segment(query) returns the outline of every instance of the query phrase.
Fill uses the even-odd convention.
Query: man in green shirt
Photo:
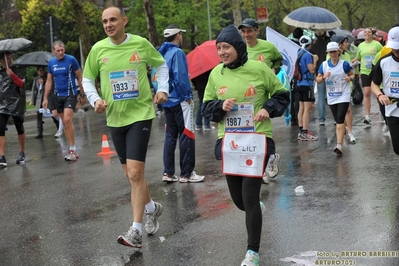
[[[272,42],[256,38],[260,32],[258,23],[255,19],[249,18],[245,18],[242,22],[238,28],[247,45],[248,59],[263,62],[277,74],[280,70],[281,65],[282,67],[283,58],[281,54],[277,48]],[[277,176],[278,172],[278,163],[280,159],[280,155],[276,153],[271,155],[268,163],[266,169],[263,180],[265,184],[269,183],[269,177],[273,178]]]
[[[282,66],[283,58],[281,54],[277,48],[272,42],[256,38],[260,32],[258,23],[255,19],[249,18],[245,18],[242,22],[238,28],[241,32],[242,35],[247,45],[248,59],[252,60],[261,61],[271,68],[275,73],[279,73],[279,68]]]
[[[96,43],[92,48],[87,58],[83,76],[83,85],[89,101],[97,113],[106,112],[107,124],[110,129],[112,139],[121,164],[130,184],[131,190],[131,203],[133,211],[133,224],[128,231],[118,237],[118,243],[135,248],[142,248],[142,223],[144,211],[147,219],[144,230],[150,235],[155,234],[159,229],[158,217],[162,214],[163,206],[159,203],[152,200],[144,175],[146,154],[151,130],[152,121],[155,117],[154,103],[160,104],[166,101],[169,92],[168,85],[168,69],[163,58],[148,40],[139,36],[125,33],[125,27],[128,21],[124,11],[120,7],[110,6],[103,11],[102,20],[104,30],[108,37]],[[158,89],[153,101],[147,74],[147,64],[156,67],[157,75]],[[95,85],[95,79],[100,76],[102,97],[98,95]]]

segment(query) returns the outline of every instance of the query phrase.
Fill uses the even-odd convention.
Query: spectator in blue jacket
[[[165,137],[163,157],[164,167],[164,172],[162,180],[165,182],[171,182],[180,181],[181,183],[194,182],[200,182],[204,180],[205,176],[197,175],[194,170],[195,166],[195,139],[193,117],[194,106],[193,95],[189,79],[187,61],[185,53],[180,48],[183,41],[183,33],[187,30],[182,30],[176,25],[170,25],[164,31],[164,36],[166,40],[158,50],[164,58],[169,69],[169,96],[167,101],[163,105],[166,126],[165,131]],[[180,163],[180,176],[175,175],[175,151],[177,139],[179,139]]]

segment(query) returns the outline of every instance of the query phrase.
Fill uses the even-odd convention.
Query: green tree
[[[152,0],[153,6],[156,30],[156,37],[150,37],[148,32],[152,32],[147,27],[147,20],[145,12],[143,12],[143,3],[139,1],[135,1],[127,14],[129,21],[130,21],[127,26],[127,31],[147,38],[152,41],[153,44],[156,45],[164,41],[163,32],[164,28],[171,24],[178,24],[182,29],[186,29],[187,33],[184,34],[185,44],[192,48],[208,39],[209,39],[207,7],[207,0],[179,0],[181,1],[171,0],[156,1]],[[225,26],[226,22],[222,15],[228,12],[221,9],[222,8],[220,0],[209,0],[211,17],[212,38],[215,38],[222,27]],[[153,38],[158,39],[155,42]]]
[[[80,58],[79,47],[79,41],[80,31],[76,29],[82,29],[82,25],[77,24],[76,13],[74,10],[73,2],[76,0],[65,0],[59,5],[54,4],[54,1],[49,1],[53,4],[50,4],[44,0],[27,0],[18,5],[22,19],[22,25],[18,35],[23,36],[31,40],[34,44],[31,48],[31,50],[51,50],[46,41],[46,21],[50,15],[57,17],[59,24],[58,28],[59,34],[58,39],[62,40],[65,43],[67,52],[75,56]],[[84,45],[85,54],[86,56],[92,44],[105,36],[102,26],[101,19],[101,12],[95,4],[85,1],[82,10],[86,19],[80,19],[80,23],[85,24],[88,28],[84,35],[88,37]]]

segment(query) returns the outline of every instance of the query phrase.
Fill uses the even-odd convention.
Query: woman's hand
[[[235,104],[236,104],[237,99],[235,98],[229,98],[231,99],[226,99],[223,103],[222,109],[227,112],[231,111],[233,109]]]
[[[263,109],[260,109],[258,113],[255,115],[254,120],[254,121],[258,122],[262,122],[270,118],[270,116],[267,110],[266,110],[262,108]]]

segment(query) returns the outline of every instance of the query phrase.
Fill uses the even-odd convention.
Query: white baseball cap
[[[395,50],[399,49],[399,27],[394,27],[389,30],[387,43],[386,46],[387,48],[391,48]]]
[[[339,51],[339,46],[337,42],[329,42],[327,45],[327,47],[326,52],[337,51]]]
[[[180,32],[186,32],[186,30],[184,30],[180,29],[177,25],[171,25],[167,27],[166,28],[164,31],[164,37],[169,37],[174,35]]]
[[[303,48],[304,48],[312,43],[312,42],[311,38],[305,35],[303,35],[299,40],[299,42],[302,47]]]

